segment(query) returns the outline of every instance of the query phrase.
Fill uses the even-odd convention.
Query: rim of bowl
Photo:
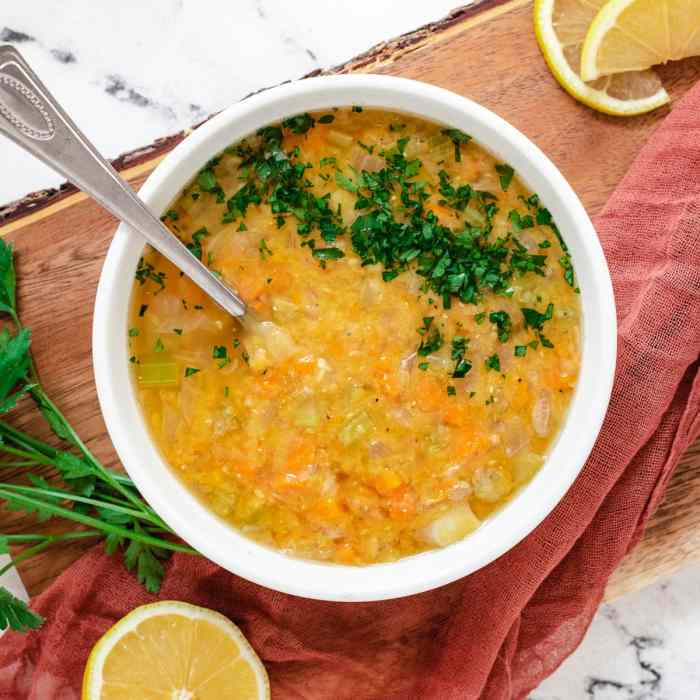
[[[537,527],[559,502],[576,479],[595,442],[607,410],[614,376],[617,334],[613,290],[605,258],[592,223],[574,191],[552,162],[523,134],[500,117],[471,100],[441,88],[408,79],[373,75],[315,77],[275,87],[236,103],[198,128],[167,155],[143,184],[139,196],[159,216],[210,158],[260,127],[301,112],[358,104],[411,114],[467,132],[489,152],[511,164],[528,188],[538,194],[557,222],[571,251],[581,292],[582,320],[582,348],[579,380],[563,426],[538,474],[505,505],[465,539],[444,548],[420,553],[393,562],[359,566],[331,564],[292,557],[247,538],[207,509],[184,485],[166,463],[151,438],[137,401],[128,363],[127,324],[133,273],[145,242],[126,224],[119,225],[104,263],[96,296],[93,327],[93,360],[98,397],[108,432],[124,467],[146,500],[180,537],[212,561],[241,577],[277,591],[315,599],[338,601],[369,601],[396,598],[436,588],[476,571],[508,551]]]

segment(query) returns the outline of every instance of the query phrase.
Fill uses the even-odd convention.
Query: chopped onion
[[[509,494],[512,489],[512,481],[509,475],[499,468],[494,466],[477,469],[473,476],[474,493],[476,497],[485,502],[497,502]]]
[[[353,137],[349,135],[339,131],[335,130],[329,130],[327,137],[329,142],[339,147],[344,148],[349,147],[353,142]]]
[[[536,400],[533,405],[532,412],[532,425],[536,434],[541,437],[546,437],[550,431],[551,401],[548,393],[542,393]]]

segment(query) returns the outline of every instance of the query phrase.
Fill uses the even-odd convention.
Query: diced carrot
[[[338,521],[343,517],[344,512],[335,498],[323,498],[314,506],[313,510],[323,521]]]
[[[416,498],[412,488],[406,485],[403,485],[386,495],[386,504],[388,508],[391,519],[402,519],[410,517],[415,514],[416,508]]]
[[[334,559],[336,562],[348,564],[353,564],[358,561],[358,557],[350,543],[340,543],[336,548]]]

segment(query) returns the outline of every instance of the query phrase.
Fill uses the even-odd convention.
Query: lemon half
[[[581,74],[585,80],[593,80],[602,76],[646,69],[651,66],[700,54],[700,0],[609,0],[602,7],[592,22],[583,46],[581,62]]]
[[[175,601],[165,601],[138,607],[115,624],[97,643],[90,654],[84,675],[82,700],[224,700],[230,698],[238,700],[267,700],[270,694],[268,677],[261,662],[239,629],[225,617],[211,610]]]
[[[588,84],[580,78],[579,69],[582,47],[589,27],[606,0],[536,0],[534,7],[534,22],[537,39],[546,61],[559,84],[576,99],[592,108],[605,113],[620,116],[627,116],[648,112],[668,102],[669,97],[658,76],[651,70],[626,73],[602,78]]]

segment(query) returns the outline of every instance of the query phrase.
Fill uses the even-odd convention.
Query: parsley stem
[[[4,489],[13,491],[29,495],[38,494],[51,498],[56,498],[91,505],[95,507],[109,510],[149,522],[161,528],[161,521],[150,513],[87,497],[77,495],[70,492],[57,489],[48,488],[41,488],[30,486],[24,486],[13,484],[5,483],[0,485]]]
[[[50,546],[54,542],[52,541],[46,540],[34,546],[26,549],[14,557],[4,566],[0,570],[0,576],[1,576],[8,571],[24,560],[32,557]]]
[[[96,518],[50,503],[17,492],[13,489],[7,489],[4,483],[0,488],[0,498],[29,506],[49,514],[54,515],[95,528],[103,532],[117,535],[125,539],[136,540],[163,549],[195,554],[198,552],[187,546],[167,540],[139,533],[121,526],[104,522]]]
[[[11,447],[8,445],[0,444],[0,452],[2,452],[16,456],[31,459],[33,463],[49,466],[54,466],[54,461],[46,457],[38,455]]]
[[[94,456],[80,438],[62,413],[45,393],[39,381],[33,358],[30,362],[31,373],[37,385],[30,391],[34,396],[39,398],[40,407],[45,407],[59,420],[70,442],[81,451],[84,457],[96,471],[96,475],[119,492],[138,509],[143,511],[148,507],[140,497],[129,490],[124,485],[114,478],[112,473],[106,469]]]
[[[22,534],[0,535],[0,539],[4,540],[10,544],[18,544],[27,542],[42,541],[48,540],[55,542],[80,539],[84,539],[92,537],[99,537],[101,533],[94,530],[80,530],[82,531],[65,533],[58,535],[30,534]]]
[[[22,561],[31,557],[47,548],[52,544],[69,541],[99,537],[100,533],[96,531],[88,530],[86,531],[72,532],[55,535],[41,535],[37,534],[15,535],[8,535],[0,536],[8,543],[19,543],[40,540],[38,544],[32,547],[26,549],[13,557],[11,561],[0,569],[0,576],[1,576]]]

